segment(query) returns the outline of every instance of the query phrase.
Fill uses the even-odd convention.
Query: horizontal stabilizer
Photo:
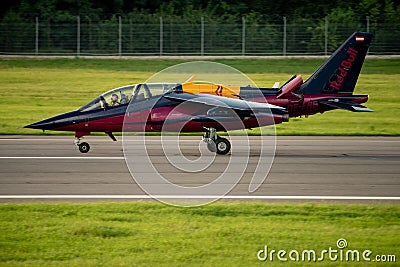
[[[346,110],[354,112],[371,112],[374,111],[369,108],[359,104],[351,102],[343,101],[342,101],[322,100],[318,102],[320,103],[320,104],[335,108],[340,109]]]

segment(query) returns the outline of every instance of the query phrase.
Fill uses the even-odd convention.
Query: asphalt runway
[[[247,166],[240,180],[226,196],[227,200],[245,201],[249,200],[317,202],[322,201],[400,203],[400,137],[308,137],[288,136],[277,137],[275,157],[268,175],[257,191],[249,193],[249,184],[260,157],[260,139],[256,137],[250,137],[250,152]],[[121,141],[113,142],[106,136],[89,136],[84,139],[91,144],[91,152],[82,155],[73,144],[73,136],[0,136],[0,202],[23,201],[58,201],[131,200],[146,200],[150,199],[133,180],[126,164]],[[157,171],[172,183],[190,187],[205,185],[213,181],[226,170],[229,160],[241,160],[248,146],[242,137],[237,137],[233,143],[235,149],[231,155],[214,157],[210,152],[205,158],[212,158],[211,163],[201,172],[182,171],[175,167],[164,157],[160,142],[160,137],[149,137],[146,146],[149,156]],[[200,137],[182,137],[180,142],[185,156],[192,161],[182,165],[190,168],[201,164],[195,161],[199,154],[198,148]],[[148,157],[138,150],[135,173],[145,174],[150,171],[145,166],[140,169],[141,161]],[[270,153],[263,153],[261,157],[271,157]],[[226,182],[216,183],[220,187]],[[232,176],[237,175],[233,170]],[[180,155],[174,154],[178,159]]]

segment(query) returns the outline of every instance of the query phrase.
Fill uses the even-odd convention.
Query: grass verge
[[[308,261],[288,262],[273,261],[259,262],[256,253],[266,245],[271,249],[287,251],[313,249],[319,253],[324,249],[337,249],[336,242],[339,238],[347,239],[348,249],[363,251],[367,249],[372,251],[371,259],[377,255],[395,255],[399,257],[400,205],[395,205],[293,204],[231,203],[215,204],[194,208],[177,208],[158,203],[86,203],[72,204],[54,203],[0,204],[0,265],[7,266],[178,266],[243,266],[256,265],[307,266],[316,264]],[[374,262],[352,262],[330,261],[326,254],[325,260],[320,262],[321,266],[374,266]],[[397,263],[385,263],[384,266],[393,266]]]

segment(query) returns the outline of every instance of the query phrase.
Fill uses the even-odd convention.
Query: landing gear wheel
[[[207,143],[207,147],[210,152],[213,152],[221,155],[225,155],[229,152],[231,148],[231,144],[230,143],[226,138],[222,138],[220,137],[216,134],[216,130],[215,128],[211,128],[203,127],[205,130],[205,132],[203,136],[203,141]]]
[[[215,153],[217,149],[216,146],[215,142],[211,140],[207,142],[207,147],[210,152],[214,152]]]
[[[78,143],[79,150],[81,153],[85,153],[89,152],[90,148],[90,145],[88,144],[89,143],[83,142],[79,144]]]
[[[227,139],[219,137],[215,142],[216,152],[216,153],[221,155],[225,155],[229,152],[231,148],[231,144],[230,143]]]

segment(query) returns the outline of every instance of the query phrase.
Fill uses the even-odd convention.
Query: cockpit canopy
[[[133,102],[137,102],[161,95],[177,87],[180,84],[174,83],[148,83],[144,84],[138,84],[130,85],[114,89],[107,92],[101,95],[84,106],[78,110],[85,112],[100,109],[107,109],[117,107],[117,106],[126,105]]]

